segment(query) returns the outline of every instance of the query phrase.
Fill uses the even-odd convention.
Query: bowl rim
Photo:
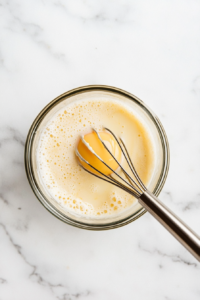
[[[169,169],[170,159],[170,152],[168,140],[166,133],[159,119],[153,111],[140,99],[136,96],[126,91],[112,86],[102,85],[86,85],[68,91],[60,95],[47,104],[40,112],[36,117],[31,126],[28,132],[25,144],[24,157],[25,170],[27,178],[32,189],[35,195],[40,202],[49,212],[60,220],[68,224],[79,228],[91,230],[105,230],[112,229],[124,226],[136,220],[147,212],[142,206],[137,212],[123,219],[103,224],[87,224],[80,221],[75,220],[65,215],[61,212],[48,201],[41,191],[37,184],[34,174],[32,163],[32,148],[34,137],[38,127],[44,118],[55,105],[72,96],[82,93],[92,91],[105,91],[119,94],[128,98],[140,105],[143,109],[153,121],[158,131],[160,138],[163,150],[163,163],[161,175],[154,189],[153,194],[158,197],[166,181]]]

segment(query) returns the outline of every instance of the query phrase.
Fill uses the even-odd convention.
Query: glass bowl
[[[148,108],[144,102],[135,96],[125,91],[118,88],[108,86],[96,85],[91,85],[77,88],[69,91],[59,96],[49,103],[38,115],[31,126],[27,136],[25,147],[25,168],[28,180],[33,191],[38,199],[48,211],[61,220],[70,225],[84,229],[95,230],[105,230],[112,229],[123,226],[135,220],[144,214],[147,211],[138,203],[137,203],[118,215],[113,216],[101,219],[93,218],[89,218],[82,216],[73,214],[67,211],[56,202],[48,192],[44,188],[39,178],[37,170],[36,157],[38,143],[42,132],[45,126],[52,117],[55,114],[61,109],[73,101],[82,100],[90,98],[93,100],[106,99],[116,100],[123,102],[135,111],[139,115],[143,122],[148,128],[155,147],[155,170],[148,188],[154,195],[158,196],[162,189],[168,174],[169,164],[169,147],[167,137],[163,127],[156,115]]]

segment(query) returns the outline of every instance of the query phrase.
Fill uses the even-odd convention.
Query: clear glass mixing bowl
[[[118,215],[102,219],[92,218],[87,218],[83,216],[72,214],[60,206],[44,188],[38,176],[36,158],[37,148],[41,133],[48,122],[60,109],[73,102],[79,100],[90,99],[95,100],[104,99],[111,100],[116,99],[130,106],[140,117],[151,133],[151,137],[155,146],[155,170],[153,174],[152,179],[148,188],[154,194],[158,196],[162,189],[168,173],[169,165],[169,147],[167,137],[163,127],[156,115],[137,97],[123,90],[114,87],[97,85],[78,87],[59,96],[48,104],[39,114],[34,121],[28,133],[25,148],[25,167],[28,180],[32,189],[39,201],[43,204],[46,209],[59,219],[70,225],[72,225],[83,229],[96,230],[107,230],[123,226],[135,220],[144,214],[147,211],[138,203],[137,203]]]

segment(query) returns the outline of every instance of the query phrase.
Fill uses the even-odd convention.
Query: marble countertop
[[[134,299],[147,300],[200,300],[200,264],[148,213],[136,221],[122,228],[104,232],[91,232],[71,227],[56,219],[37,201],[26,179],[23,160],[25,139],[29,128],[34,118],[47,103],[65,91],[79,86],[91,84],[102,84],[114,86],[127,90],[142,99],[160,118],[166,130],[169,139],[171,154],[171,163],[168,179],[159,198],[166,204],[192,228],[200,233],[200,70],[200,2],[193,0],[176,1],[87,0],[38,0],[34,1],[16,0],[1,0],[0,6],[0,198],[0,300],[33,300],[37,299],[50,300],[73,300],[77,299],[108,300]]]

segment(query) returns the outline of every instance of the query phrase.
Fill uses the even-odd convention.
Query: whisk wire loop
[[[77,148],[76,150],[76,154],[79,158],[80,160],[84,162],[99,174],[102,176],[97,175],[97,174],[90,171],[84,167],[80,164],[80,165],[84,170],[93,175],[103,180],[113,184],[118,187],[121,188],[131,194],[137,198],[139,198],[146,189],[134,167],[129,154],[125,145],[121,139],[120,138],[120,142],[119,141],[115,135],[110,129],[106,128],[103,128],[107,131],[112,134],[112,135],[116,141],[119,146],[124,157],[131,171],[138,182],[135,181],[128,173],[124,168],[122,165],[115,157],[108,148],[104,142],[101,138],[98,132],[94,129],[93,130],[97,135],[98,138],[104,147],[112,157],[121,169],[128,180],[128,181],[123,178],[119,173],[114,170],[94,152],[93,153],[104,165],[112,171],[112,175],[105,175],[105,174],[101,172],[82,157]],[[114,173],[121,181],[123,181],[126,185],[119,181],[115,178],[113,177]],[[121,141],[123,148],[120,143]]]

